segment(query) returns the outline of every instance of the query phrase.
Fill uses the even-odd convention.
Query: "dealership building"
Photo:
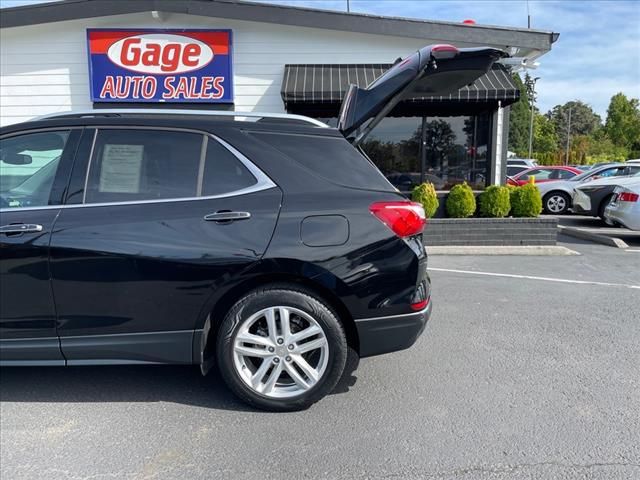
[[[446,22],[387,17],[231,0],[68,0],[0,10],[0,124],[7,125],[54,112],[100,108],[190,108],[252,112],[296,113],[313,117],[334,126],[342,99],[350,83],[365,87],[398,60],[429,44],[450,44],[460,47],[488,46],[503,49],[511,54],[509,62],[498,64],[473,83],[445,96],[424,96],[403,100],[373,131],[363,146],[371,158],[399,189],[406,190],[423,179],[432,180],[441,191],[465,180],[478,189],[504,179],[510,105],[519,100],[519,92],[511,77],[513,69],[536,64],[558,38],[558,33],[521,28],[478,25],[471,22]]]

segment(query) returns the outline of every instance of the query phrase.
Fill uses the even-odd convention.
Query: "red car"
[[[583,172],[577,168],[566,166],[541,166],[539,167],[530,168],[512,177],[507,177],[507,184],[516,186],[520,186],[528,183],[530,178],[535,176],[535,183],[540,183],[561,180],[567,180]]]

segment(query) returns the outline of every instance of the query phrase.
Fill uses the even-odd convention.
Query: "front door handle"
[[[205,221],[212,221],[216,222],[227,223],[239,220],[249,219],[251,216],[250,212],[221,211],[203,216]]]
[[[43,232],[43,226],[36,224],[10,224],[8,225],[0,226],[0,234],[11,234],[32,233]]]

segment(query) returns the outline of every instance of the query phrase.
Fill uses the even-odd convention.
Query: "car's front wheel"
[[[567,212],[571,205],[571,200],[568,194],[561,192],[551,192],[544,197],[543,202],[544,209],[546,213],[553,214],[563,214]]]
[[[332,391],[342,374],[347,356],[347,343],[343,328],[332,309],[323,301],[311,293],[292,285],[263,287],[248,294],[234,305],[225,318],[220,328],[217,343],[217,359],[222,376],[230,388],[238,397],[257,408],[279,411],[287,411],[305,409]]]

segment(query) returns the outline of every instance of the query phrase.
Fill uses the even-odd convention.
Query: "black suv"
[[[348,347],[364,357],[408,348],[423,331],[432,307],[421,233],[425,222],[422,207],[405,199],[356,147],[371,129],[405,95],[454,89],[484,73],[504,53],[491,49],[458,50],[449,46],[426,47],[398,64],[365,90],[352,86],[342,105],[339,129],[332,129],[312,119],[297,116],[130,110],[110,110],[63,114],[2,128],[0,143],[0,365],[198,364],[205,373],[214,361],[233,392],[256,407],[279,410],[306,408],[332,390],[344,370]]]

